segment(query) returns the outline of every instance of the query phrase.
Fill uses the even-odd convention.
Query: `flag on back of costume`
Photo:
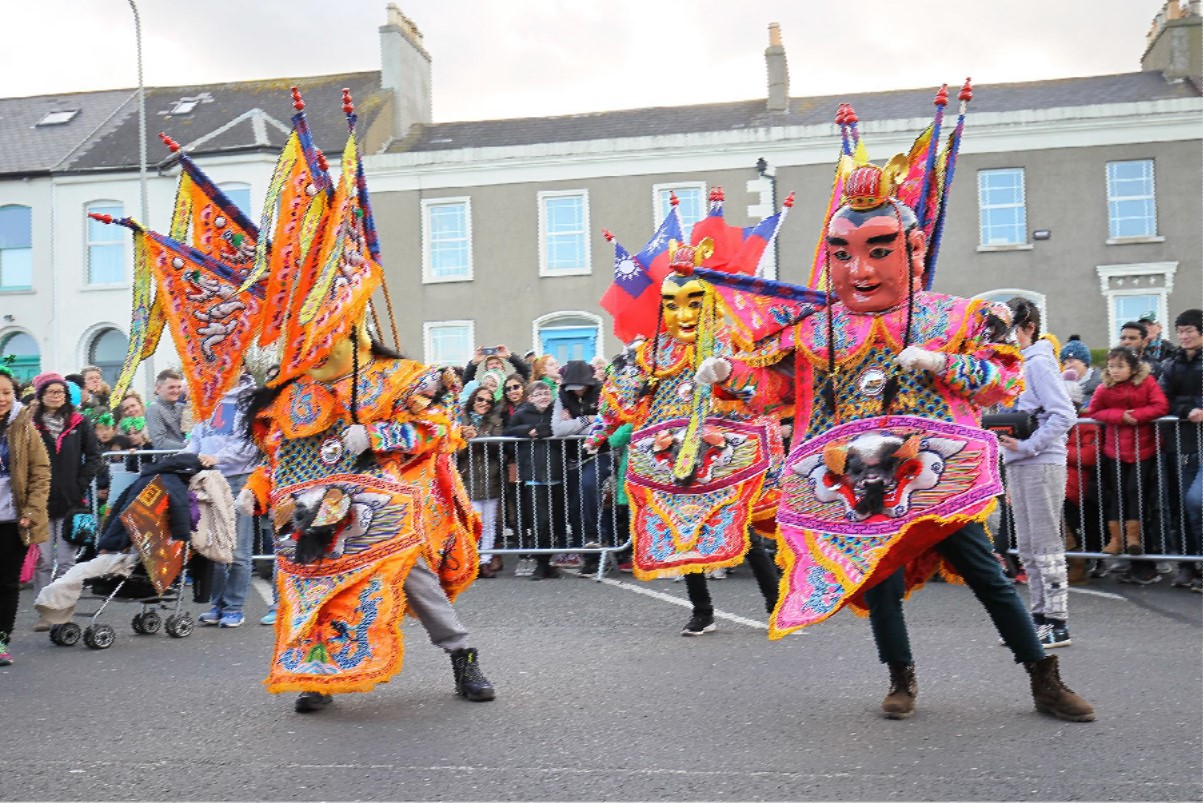
[[[615,239],[614,281],[601,300],[601,306],[612,315],[614,335],[625,344],[639,337],[649,338],[655,335],[658,322],[659,286],[668,273],[668,247],[670,240],[682,241],[683,237],[677,206],[673,205],[669,213],[649,242],[633,256]],[[608,240],[614,238],[607,233]]]

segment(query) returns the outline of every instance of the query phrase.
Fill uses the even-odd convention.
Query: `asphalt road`
[[[1063,723],[1034,712],[1023,669],[1014,666],[968,589],[935,583],[913,596],[907,607],[920,678],[919,712],[910,721],[885,721],[877,712],[889,680],[875,656],[867,623],[846,611],[800,635],[769,643],[760,599],[747,570],[712,585],[717,607],[730,614],[715,633],[691,640],[678,636],[689,610],[646,590],[684,601],[682,583],[633,583],[628,576],[603,584],[575,578],[534,583],[506,577],[478,582],[457,605],[499,695],[492,703],[470,703],[454,697],[448,658],[429,644],[419,624],[408,620],[406,666],[397,679],[369,694],[346,696],[316,715],[293,714],[291,695],[271,696],[261,689],[272,633],[252,621],[240,629],[199,628],[189,639],[134,635],[127,625],[135,606],[121,604],[107,620],[119,627],[117,641],[108,651],[57,647],[31,631],[30,599],[24,595],[13,666],[0,670],[0,798],[50,800],[1198,800],[1203,797],[1202,596],[1166,587],[1095,586],[1071,595],[1073,646],[1060,650],[1065,681],[1093,702],[1100,716],[1094,724]],[[257,618],[265,608],[256,597],[247,611]]]

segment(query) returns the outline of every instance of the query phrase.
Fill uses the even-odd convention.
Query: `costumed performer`
[[[778,516],[780,550],[786,562],[782,596],[769,624],[773,639],[829,617],[846,604],[868,612],[880,659],[889,667],[891,686],[881,706],[885,717],[899,719],[912,715],[917,691],[915,668],[903,614],[903,598],[939,569],[953,582],[962,577],[986,609],[1016,661],[1027,668],[1036,709],[1069,721],[1093,721],[1093,707],[1060,680],[1057,656],[1046,655],[1027,609],[995,558],[982,522],[1000,491],[998,441],[980,428],[980,408],[1013,401],[1022,388],[1021,365],[1007,306],[928,292],[947,194],[970,88],[966,81],[956,133],[940,160],[942,176],[934,168],[946,89],[937,96],[937,119],[908,156],[898,156],[884,170],[860,158],[841,161],[835,202],[820,240],[829,288],[839,300],[732,363],[719,357],[703,365],[698,375],[738,388],[757,384],[757,401],[796,399],[796,439],[787,460]],[[841,107],[846,142],[850,107]]]
[[[633,573],[641,580],[683,575],[693,612],[681,635],[700,636],[716,629],[714,609],[704,572],[734,566],[746,558],[770,613],[776,605],[780,574],[758,537],[749,531],[757,521],[772,527],[775,511],[778,479],[784,457],[779,422],[771,416],[750,413],[740,395],[694,381],[694,373],[705,358],[730,353],[729,332],[722,326],[716,293],[708,283],[671,273],[663,280],[659,295],[661,328],[611,365],[604,385],[599,419],[585,446],[595,452],[625,423],[636,427],[630,438],[625,486],[630,511]],[[695,246],[669,242],[669,265],[699,265],[714,253],[713,241],[705,237]]]
[[[451,656],[457,694],[471,701],[494,700],[495,690],[482,672],[468,636],[450,601],[475,578],[477,566],[467,501],[452,462],[462,440],[453,414],[455,388],[440,370],[403,358],[371,340],[362,319],[349,336],[335,342],[325,359],[294,380],[257,391],[246,414],[252,437],[267,456],[267,463],[253,475],[237,502],[241,509],[271,510],[277,529],[279,607],[273,665],[265,684],[272,693],[298,691],[297,712],[315,711],[329,703],[333,694],[368,691],[400,670],[402,661],[401,617],[407,608],[423,623],[433,643]]]

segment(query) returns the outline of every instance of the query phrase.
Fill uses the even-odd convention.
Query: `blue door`
[[[561,365],[570,360],[591,360],[597,353],[597,327],[548,327],[540,330],[541,353],[553,355]]]

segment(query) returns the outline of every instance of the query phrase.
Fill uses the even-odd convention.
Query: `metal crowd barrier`
[[[593,456],[583,450],[584,436],[543,438],[481,437],[470,440],[457,458],[466,487],[485,528],[494,527],[494,538],[490,549],[487,530],[482,537],[481,556],[510,555],[532,558],[537,555],[569,555],[597,557],[597,578],[604,573],[608,561],[631,547],[628,519],[624,507],[617,504],[616,480],[617,454],[605,450]]]
[[[1095,559],[1124,557],[1101,552],[1110,539],[1107,522],[1114,515],[1118,521],[1139,521],[1142,559],[1164,562],[1203,561],[1198,521],[1203,520],[1203,500],[1188,499],[1189,481],[1199,482],[1199,445],[1203,443],[1203,425],[1167,416],[1154,422],[1154,450],[1142,477],[1125,493],[1119,490],[1127,473],[1121,462],[1107,459],[1103,448],[1109,444],[1118,455],[1119,427],[1113,428],[1109,436],[1106,426],[1092,419],[1080,418],[1069,434],[1067,497],[1061,525],[1069,556]],[[1009,553],[1016,554],[1009,499],[1003,498],[1001,522]],[[1141,448],[1140,429],[1135,428],[1132,448],[1138,455]],[[1183,440],[1188,430],[1194,431],[1194,446]],[[1192,522],[1190,509],[1197,515]]]

